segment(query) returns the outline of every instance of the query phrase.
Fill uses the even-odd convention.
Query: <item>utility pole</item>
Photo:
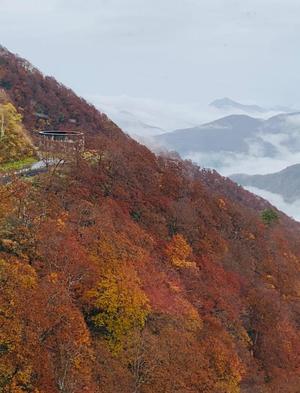
[[[2,139],[3,138],[5,134],[4,121],[4,111],[2,107],[1,112],[1,122],[0,135],[0,139]]]

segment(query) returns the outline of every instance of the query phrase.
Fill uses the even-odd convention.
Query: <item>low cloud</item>
[[[212,153],[208,153],[190,152],[186,157],[204,167],[210,167],[216,169],[223,175],[228,176],[232,174],[241,173],[253,175],[254,174],[267,174],[277,172],[289,166],[300,163],[300,135],[298,129],[292,129],[288,128],[283,128],[283,132],[273,134],[269,133],[259,134],[254,138],[247,141],[248,145],[248,153],[243,153],[227,152],[223,151]],[[266,142],[272,149],[272,154],[266,154],[265,147]]]
[[[134,136],[143,137],[152,135],[152,136],[167,132],[171,132],[177,129],[183,129],[198,126],[232,114],[245,114],[245,112],[236,110],[220,110],[208,105],[207,103],[199,102],[173,103],[174,102],[142,97],[134,97],[126,95],[114,96],[90,95],[84,96],[102,111],[104,112],[126,132]],[[251,116],[256,117],[260,117],[266,119],[278,113],[278,112],[271,111],[264,113],[252,113]]]
[[[215,153],[191,153],[186,156],[186,158],[190,159],[198,164],[202,167],[207,167],[217,169],[223,176],[228,176],[232,174],[241,173],[253,175],[256,174],[267,174],[277,172],[287,167],[288,166],[300,163],[300,152],[294,153],[287,150],[285,154],[279,154],[274,157],[268,157],[257,155],[238,153],[223,152]]]
[[[259,189],[255,187],[244,187],[244,188],[253,193],[267,200],[274,206],[289,216],[293,218],[298,221],[300,221],[300,200],[296,200],[296,201],[292,203],[288,203],[283,200],[282,196],[279,195],[271,192]]]

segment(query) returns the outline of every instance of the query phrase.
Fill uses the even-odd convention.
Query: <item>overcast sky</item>
[[[291,105],[300,103],[299,83],[300,79],[300,0],[43,0],[0,0],[0,42],[9,49],[25,57],[46,73],[52,75],[82,95],[97,94],[111,96],[127,95],[134,97],[145,97],[180,103],[194,101],[207,102],[218,97],[229,96],[234,99],[263,104],[284,104]]]

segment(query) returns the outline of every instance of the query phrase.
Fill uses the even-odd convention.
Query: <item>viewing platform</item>
[[[54,130],[43,130],[45,131],[40,131],[39,134],[40,136],[54,141],[71,142],[76,142],[84,139],[84,133],[77,131]]]
[[[57,130],[44,130],[38,132],[39,138],[39,149],[46,151],[60,151],[64,150],[69,151],[84,151],[84,146],[85,140],[84,133],[79,131]]]

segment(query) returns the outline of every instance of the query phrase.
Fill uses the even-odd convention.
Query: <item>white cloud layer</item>
[[[131,97],[127,95],[117,96],[103,96],[95,94],[87,96],[88,100],[94,104],[102,111],[108,114],[110,118],[116,122],[125,132],[137,137],[151,136],[180,129],[197,126],[231,114],[245,114],[245,112],[237,110],[220,110],[208,105],[208,103],[204,104],[200,102],[176,103],[170,101],[138,97]],[[267,119],[279,112],[270,111],[265,113],[251,113],[251,115]]]

